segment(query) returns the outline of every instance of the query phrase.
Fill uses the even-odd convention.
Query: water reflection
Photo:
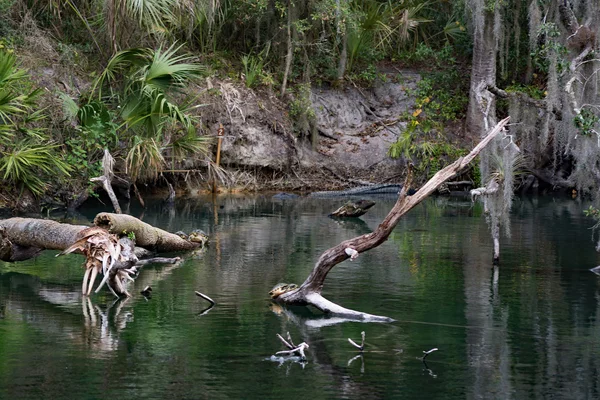
[[[105,356],[101,353],[106,353],[114,351],[118,348],[119,342],[119,333],[126,328],[126,324],[133,321],[133,308],[123,310],[124,306],[129,302],[129,298],[115,300],[115,301],[102,310],[98,305],[93,305],[89,297],[82,297],[81,301],[84,320],[84,324],[83,335],[85,339],[85,343],[89,345],[91,351],[90,357]]]
[[[479,205],[457,199],[432,199],[413,210],[381,246],[333,269],[325,283],[324,296],[348,308],[392,317],[398,321],[391,324],[346,323],[343,319],[327,318],[310,309],[283,308],[268,301],[267,293],[277,281],[302,283],[323,250],[345,240],[373,230],[393,205],[393,200],[375,199],[378,204],[358,221],[336,221],[326,217],[340,200],[310,199],[274,201],[264,195],[189,199],[166,209],[151,205],[144,214],[132,204],[129,210],[151,224],[173,231],[203,229],[212,237],[206,252],[187,256],[178,265],[145,266],[130,293],[136,294],[127,301],[114,302],[110,296],[80,297],[81,258],[55,259],[51,254],[20,264],[0,264],[0,398],[39,398],[41,383],[49,398],[105,398],[119,396],[158,398],[304,398],[600,398],[600,283],[589,269],[600,264],[582,211],[587,205],[568,199],[521,199],[514,206],[511,240],[502,239],[501,267],[493,267],[490,235]],[[296,342],[308,342],[307,363],[271,358],[282,347],[275,335],[290,332]],[[363,354],[348,343],[347,338],[357,338],[365,330],[367,343]],[[210,311],[194,291],[205,293],[218,303]],[[97,210],[89,210],[73,220],[90,222]],[[155,289],[148,301],[138,293],[149,284]],[[423,349],[440,348],[422,363]]]

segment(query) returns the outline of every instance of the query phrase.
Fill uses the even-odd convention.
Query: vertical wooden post
[[[221,122],[220,124],[219,122],[218,135],[217,151],[216,156],[216,168],[219,168],[220,164],[220,157],[222,141],[222,138],[224,134],[224,128]],[[215,193],[217,192],[217,185],[216,180],[213,176],[213,185],[212,192]]]

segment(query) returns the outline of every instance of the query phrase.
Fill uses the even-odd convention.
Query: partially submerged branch
[[[326,251],[321,255],[310,275],[299,288],[282,294],[276,298],[276,301],[287,304],[306,305],[311,305],[326,313],[351,319],[378,322],[388,322],[393,320],[389,318],[368,314],[344,308],[320,296],[328,273],[333,267],[351,257],[345,250],[349,248],[361,253],[378,246],[386,240],[401,218],[413,208],[437,190],[439,186],[463,170],[495,137],[501,133],[509,120],[509,116],[496,125],[489,133],[470,153],[439,171],[412,196],[407,196],[407,190],[410,185],[410,181],[405,183],[396,203],[385,219],[374,232],[345,241]]]
[[[360,350],[361,352],[364,350],[365,340],[365,333],[363,330],[361,333],[362,340],[360,345],[359,345],[356,343],[350,338],[348,338],[349,343]]]
[[[288,339],[287,341],[279,334],[276,335],[288,350],[280,351],[275,353],[275,355],[284,356],[295,356],[300,357],[301,360],[306,360],[306,356],[304,350],[309,348],[309,345],[307,343],[303,342],[296,346],[291,339],[289,332],[287,334]]]

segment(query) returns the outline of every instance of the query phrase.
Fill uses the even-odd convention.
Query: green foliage
[[[54,151],[58,146],[35,145],[26,141],[16,143],[11,149],[2,152],[2,158],[0,158],[0,174],[2,174],[2,179],[15,186],[20,185],[28,189],[35,195],[39,196],[43,194],[46,187],[47,186],[42,176],[50,176],[57,172],[68,176],[70,169],[69,165],[62,160]]]
[[[538,71],[545,74],[549,73],[550,58],[557,56],[557,72],[561,74],[568,69],[568,64],[567,59],[568,51],[567,47],[560,43],[557,39],[561,34],[561,33],[558,27],[555,23],[548,22],[540,25],[537,34],[538,40],[542,41],[541,45],[537,47],[531,55],[535,66]]]
[[[539,87],[535,85],[512,84],[506,87],[505,91],[508,93],[523,93],[527,94],[531,98],[540,100],[545,98],[547,92]]]
[[[416,97],[414,112],[403,115],[408,124],[395,143],[389,149],[390,156],[394,158],[404,157],[415,164],[417,173],[424,177],[429,178],[449,161],[452,161],[465,153],[461,148],[446,142],[442,134],[447,123],[464,117],[468,101],[466,94],[468,82],[462,79],[460,70],[456,61],[453,57],[451,46],[446,46],[438,51],[423,45],[419,45],[413,54],[407,56],[411,63],[437,65],[437,71],[424,74],[423,78],[417,83],[416,89],[410,90],[408,94]]]
[[[92,177],[101,175],[102,168],[101,163],[104,149],[116,149],[118,144],[116,116],[103,102],[93,100],[79,107],[69,96],[63,93],[60,96],[63,101],[63,108],[65,116],[70,120],[74,128],[65,138],[65,144],[68,149],[65,159],[85,181]]]
[[[372,86],[376,82],[380,81],[384,81],[387,79],[385,74],[379,73],[376,66],[373,64],[369,64],[368,66],[357,73],[353,73],[349,74],[348,78],[352,81],[359,82],[366,86]]]
[[[582,135],[589,136],[593,133],[597,133],[595,127],[600,121],[600,117],[597,115],[590,109],[584,108],[574,118],[574,123]]]
[[[123,122],[113,131],[120,130],[119,135],[128,142],[128,149],[125,157],[128,172],[133,179],[155,179],[165,164],[165,150],[171,149],[173,160],[205,151],[207,142],[206,138],[198,138],[196,130],[197,119],[191,115],[192,107],[184,102],[174,102],[181,95],[181,90],[188,82],[202,73],[205,69],[192,61],[191,57],[176,54],[180,47],[172,46],[166,50],[132,49],[119,52],[113,56],[95,84],[98,94],[97,103],[106,102],[101,90],[110,83],[109,89],[120,86],[121,92],[112,95],[107,101],[119,111],[119,116]],[[101,112],[96,115],[101,121],[100,125],[108,123],[114,129],[110,115]]]
[[[462,156],[466,155],[467,151],[447,142],[441,137],[435,137],[418,142],[418,137],[415,133],[416,129],[414,123],[409,123],[409,127],[401,134],[397,142],[392,145],[389,150],[389,155],[394,158],[404,157],[415,165],[415,171],[419,177],[429,179],[439,170],[449,163]]]
[[[260,83],[263,72],[264,63],[261,55],[255,56],[251,54],[247,54],[249,55],[244,55],[241,59],[244,71],[245,83],[247,87],[252,88],[256,86]]]
[[[16,67],[16,59],[13,52],[9,50],[0,50],[0,121],[0,174],[2,180],[12,186],[29,189],[32,193],[38,196],[43,194],[49,180],[56,179],[69,174],[70,167],[64,162],[56,151],[58,147],[50,142],[43,127],[44,113],[36,108],[36,101],[40,93],[37,89],[32,90],[26,70]]]
[[[591,205],[587,209],[583,211],[584,215],[591,218],[596,222],[592,228],[592,229],[596,229],[600,228],[600,209],[597,208]]]

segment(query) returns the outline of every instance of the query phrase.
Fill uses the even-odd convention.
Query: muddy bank
[[[317,134],[311,144],[311,138],[299,136],[294,130],[294,122],[289,113],[289,103],[295,100],[293,94],[283,101],[273,93],[266,90],[256,92],[230,82],[208,83],[214,89],[208,90],[204,100],[208,106],[203,109],[202,117],[211,132],[215,132],[221,122],[225,129],[221,156],[222,163],[227,170],[236,173],[241,187],[246,180],[247,189],[321,190],[354,185],[363,182],[379,183],[400,180],[403,175],[403,162],[389,157],[387,153],[391,144],[395,142],[407,123],[400,121],[401,115],[412,110],[414,98],[408,95],[420,78],[418,74],[404,70],[400,79],[379,82],[370,88],[361,88],[351,85],[339,89],[328,87],[313,87],[310,96]],[[222,185],[234,187],[230,182]]]

